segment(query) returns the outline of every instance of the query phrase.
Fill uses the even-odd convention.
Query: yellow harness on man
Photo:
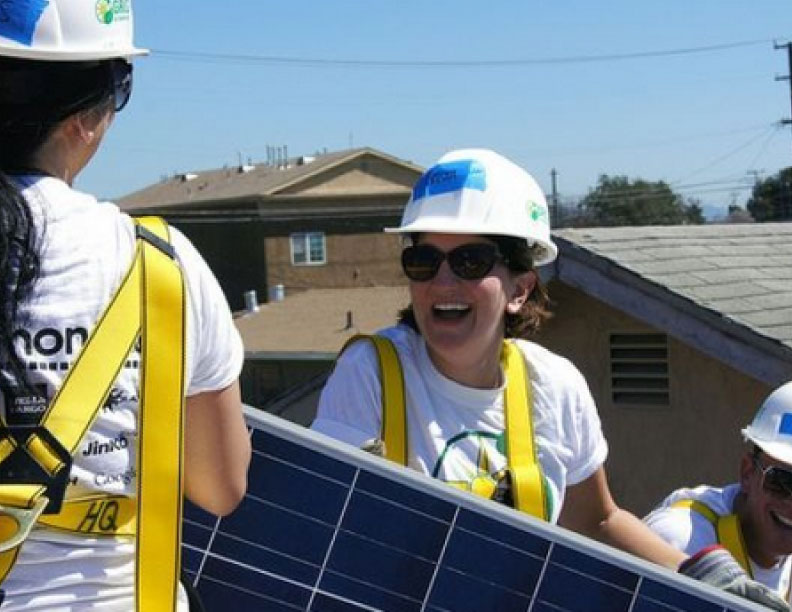
[[[510,473],[515,508],[544,520],[549,520],[549,509],[545,481],[538,461],[533,426],[533,404],[530,383],[523,355],[513,341],[504,341],[501,356],[501,361],[506,377],[506,388],[504,402],[504,412],[507,465]],[[408,462],[407,428],[406,407],[403,372],[395,346],[388,338],[377,335],[355,335],[347,341],[341,352],[353,343],[361,340],[371,342],[378,356],[382,394],[381,437],[384,443],[386,458],[405,467]],[[473,488],[473,492],[485,497],[490,497],[493,489],[481,490]]]
[[[137,246],[133,263],[37,427],[15,432],[3,422],[0,431],[0,582],[12,568],[22,544],[36,522],[49,528],[93,536],[136,537],[136,610],[172,612],[176,606],[180,568],[184,383],[185,307],[184,279],[169,240],[167,223],[156,217],[137,219]],[[79,499],[63,499],[72,456],[95,419],[138,337],[141,341],[141,369],[137,463],[137,499],[103,494]],[[40,477],[29,483],[17,473],[15,466],[27,463]]]
[[[706,504],[698,500],[684,499],[671,504],[671,508],[686,508],[700,515],[710,522],[715,530],[718,543],[727,549],[738,563],[748,574],[753,579],[752,572],[738,517],[736,514],[719,515]]]

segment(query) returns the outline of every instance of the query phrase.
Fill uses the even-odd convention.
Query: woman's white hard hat
[[[133,21],[132,0],[12,0],[0,3],[0,56],[34,60],[57,61],[85,61],[124,58],[147,54],[148,50],[135,47],[133,43]]]
[[[743,429],[742,433],[745,439],[757,445],[766,453],[778,460],[792,465],[792,381],[786,383],[771,393],[765,400],[750,425]]]
[[[386,228],[385,232],[404,233],[446,233],[508,236],[525,239],[531,245],[535,265],[551,263],[557,257],[557,247],[551,240],[548,208],[544,194],[530,174],[498,153],[484,149],[465,149],[448,152],[424,173],[415,185],[398,228]]]

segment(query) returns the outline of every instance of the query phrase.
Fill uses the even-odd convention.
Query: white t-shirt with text
[[[129,267],[135,251],[134,222],[112,203],[100,202],[52,177],[17,177],[41,230],[41,276],[31,297],[21,306],[22,325],[15,333],[17,352],[27,365],[30,380],[36,387],[38,396],[19,397],[11,391],[0,395],[0,408],[6,416],[20,409],[34,414],[47,406]],[[16,564],[2,586],[7,594],[2,610],[80,611],[85,610],[131,610],[134,580],[134,541],[128,538],[82,537],[37,527],[24,544]],[[172,242],[187,281],[186,383],[188,395],[223,389],[238,378],[243,359],[243,348],[221,288],[201,256],[179,231],[171,227]],[[96,420],[76,451],[66,498],[75,498],[98,491],[134,497],[136,489],[135,458],[140,371],[138,350],[134,347]],[[182,592],[181,608],[187,609]]]

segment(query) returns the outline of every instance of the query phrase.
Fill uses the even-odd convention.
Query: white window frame
[[[326,241],[324,232],[298,232],[290,235],[290,241],[291,261],[292,265],[301,266],[324,265],[327,257],[326,250]],[[314,239],[319,238],[321,242],[321,258],[312,259],[311,242],[312,238]],[[303,253],[305,257],[305,261],[297,261],[296,256],[295,244],[302,242]]]

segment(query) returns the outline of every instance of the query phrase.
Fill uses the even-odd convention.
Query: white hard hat
[[[148,50],[136,48],[133,44],[133,23],[132,0],[51,0],[45,1],[12,0],[0,3],[0,56],[34,60],[61,61],[84,61],[123,58],[146,54]]]
[[[422,175],[414,187],[398,228],[386,228],[385,232],[406,233],[452,233],[509,236],[525,239],[532,247],[535,265],[551,263],[557,257],[557,246],[551,241],[548,208],[544,194],[534,179],[524,170],[509,160],[492,151],[483,149],[465,149],[447,153]]]
[[[750,425],[743,429],[742,433],[745,438],[758,446],[765,452],[780,461],[792,464],[792,381],[786,383],[771,393],[765,400]]]

